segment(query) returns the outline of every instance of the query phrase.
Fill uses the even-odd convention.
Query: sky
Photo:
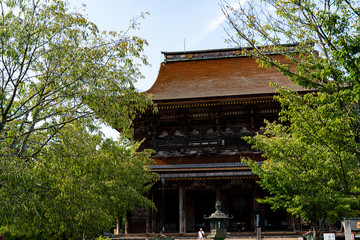
[[[151,14],[140,20],[140,30],[132,31],[128,35],[135,35],[146,39],[149,43],[144,52],[151,66],[140,69],[144,77],[135,84],[136,88],[142,91],[146,91],[152,86],[156,79],[160,66],[160,64],[163,60],[162,51],[168,52],[226,48],[230,46],[224,42],[227,37],[227,35],[223,28],[225,24],[225,18],[219,5],[220,0],[68,0],[71,8],[79,9],[82,3],[87,4],[83,13],[102,30],[113,30],[118,31],[127,29],[131,19],[138,16],[143,12],[148,12]],[[229,4],[236,2],[228,0]]]
[[[115,31],[126,30],[130,24],[130,20],[141,15],[141,12],[150,12],[145,18],[140,20],[140,30],[132,31],[128,35],[135,35],[144,38],[149,42],[149,46],[145,47],[144,54],[146,55],[151,66],[146,66],[139,68],[145,78],[140,80],[134,85],[141,91],[146,91],[153,85],[157,77],[161,62],[163,61],[162,51],[168,52],[213,49],[217,49],[231,47],[224,42],[228,37],[224,27],[226,26],[225,17],[219,5],[220,0],[68,0],[70,4],[70,9],[80,10],[83,3],[87,6],[82,10],[89,20],[97,25],[100,30]],[[119,135],[117,131],[104,126],[102,130],[107,137],[115,138]],[[230,5],[239,2],[235,0],[226,0]]]

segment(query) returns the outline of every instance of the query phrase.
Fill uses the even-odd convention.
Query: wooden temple
[[[299,221],[284,211],[273,212],[268,205],[258,204],[256,199],[266,194],[257,183],[257,176],[252,173],[248,166],[241,162],[241,157],[247,157],[260,162],[264,160],[261,152],[253,150],[241,137],[252,136],[264,126],[264,119],[276,121],[281,108],[278,102],[273,99],[275,88],[268,85],[272,82],[299,92],[304,91],[274,69],[261,68],[253,58],[242,55],[242,48],[199,51],[175,52],[163,52],[165,59],[161,64],[157,80],[148,92],[152,95],[159,111],[155,114],[149,111],[135,120],[135,139],[145,139],[141,147],[155,149],[152,159],[156,162],[150,169],[160,175],[147,196],[155,203],[157,210],[137,208],[127,216],[127,233],[178,233],[197,232],[200,227],[209,232],[209,222],[203,218],[214,212],[216,199],[221,201],[223,212],[233,216],[229,224],[228,232],[238,232],[255,231],[257,224],[264,231],[293,231],[299,228]],[[278,59],[284,59],[284,57],[275,53],[268,56]],[[295,46],[288,45],[289,51],[293,50]]]

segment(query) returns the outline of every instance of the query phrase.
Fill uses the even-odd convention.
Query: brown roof
[[[289,79],[280,74],[275,68],[267,69],[259,67],[254,58],[242,56],[238,57],[232,57],[213,59],[204,59],[196,60],[192,59],[175,61],[162,62],[156,82],[147,92],[153,95],[155,100],[187,99],[192,98],[220,97],[231,96],[251,95],[256,94],[270,94],[275,93],[275,88],[269,86],[270,81],[280,85],[289,87],[295,91],[303,91],[304,89],[291,83]],[[282,56],[277,55],[273,56],[278,58]]]

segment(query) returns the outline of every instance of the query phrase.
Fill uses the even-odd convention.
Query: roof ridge
[[[249,57],[249,55],[245,53],[254,50],[254,47],[236,47],[234,48],[224,48],[218,49],[198,50],[186,51],[168,52],[164,51],[160,52],[165,56],[164,62],[188,61],[193,60],[198,60],[215,59],[222,58],[245,57]],[[284,54],[284,52],[274,51],[274,46],[268,45],[270,46],[262,46],[256,47],[262,49],[269,49],[268,54],[273,55]],[[297,44],[283,44],[282,47],[285,47],[286,52],[291,52],[296,51]]]

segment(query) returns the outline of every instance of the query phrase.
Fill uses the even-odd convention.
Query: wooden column
[[[152,231],[152,208],[148,207],[146,210],[146,221],[145,232],[147,233],[151,233]],[[152,193],[147,193],[146,197],[150,199],[153,203],[153,198]]]
[[[152,210],[149,206],[146,211],[146,233],[151,233],[152,231]]]
[[[151,212],[152,218],[151,222],[152,222],[151,228],[152,232],[156,232],[154,231],[161,232],[158,230],[154,230],[157,229],[158,229],[158,225],[156,224],[160,221],[157,221],[156,214],[155,210],[152,207]],[[160,209],[159,205],[156,201],[155,203],[155,197],[153,192],[152,194],[152,201],[158,208],[159,209]]]
[[[257,227],[256,230],[256,240],[261,240],[261,227]]]
[[[253,206],[251,210],[251,216],[252,214],[251,223],[256,233],[257,231],[257,227],[263,226],[261,221],[264,219],[262,213],[261,209],[263,209],[257,201],[256,199],[260,198],[261,197],[258,191],[259,190],[257,186],[255,186],[253,191],[252,198]]]
[[[186,231],[186,219],[185,202],[185,190],[184,186],[180,186],[179,189],[179,233],[185,233]]]

